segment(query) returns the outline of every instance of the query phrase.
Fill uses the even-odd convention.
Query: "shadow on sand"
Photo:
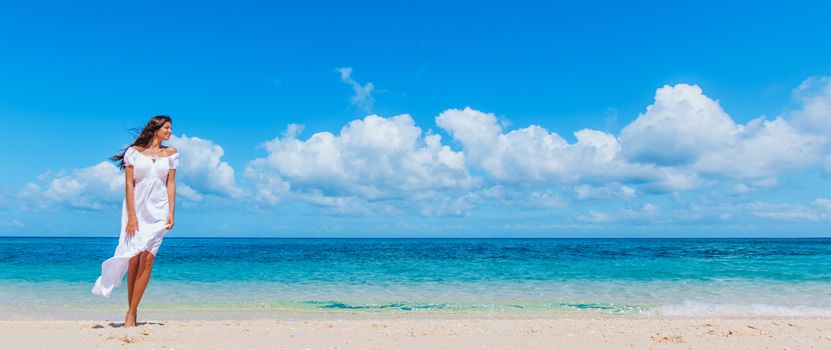
[[[162,326],[165,324],[161,322],[138,322],[135,327],[137,327],[147,325],[158,325]],[[112,322],[107,325],[111,328],[124,328],[124,323],[122,322],[120,323]],[[100,324],[95,324],[97,325],[92,326],[93,329],[105,328],[106,327]]]

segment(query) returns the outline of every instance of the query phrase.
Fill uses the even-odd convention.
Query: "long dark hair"
[[[166,122],[170,122],[172,125],[172,120],[169,116],[163,115],[159,115],[151,118],[141,130],[137,128],[131,129],[137,136],[134,142],[120,153],[115,155],[110,158],[111,161],[115,162],[120,169],[124,169],[124,156],[128,148],[134,146],[139,146],[143,148],[149,147],[154,135]]]

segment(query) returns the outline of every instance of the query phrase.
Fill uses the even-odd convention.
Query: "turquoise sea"
[[[327,239],[187,238],[167,237],[159,250],[151,282],[139,312],[165,318],[240,318],[291,315],[459,314],[484,313],[492,315],[587,314],[636,314],[686,316],[831,316],[831,238],[795,239]],[[34,238],[0,237],[0,319],[118,319],[126,308],[126,284],[116,289],[110,299],[92,295],[89,290],[100,272],[100,263],[112,255],[117,238]]]

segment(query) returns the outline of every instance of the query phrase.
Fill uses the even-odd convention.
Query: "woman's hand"
[[[167,230],[171,230],[173,228],[174,224],[174,215],[175,214],[171,213],[168,215],[167,222]]]
[[[132,215],[128,217],[128,221],[125,230],[127,237],[131,237],[139,230],[137,217],[133,215]]]

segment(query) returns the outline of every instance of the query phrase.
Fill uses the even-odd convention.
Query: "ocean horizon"
[[[262,317],[291,314],[398,315],[451,315],[460,314],[518,315],[599,314],[693,316],[767,316],[831,317],[831,238],[366,238],[166,237],[158,253],[151,282],[142,304],[143,312],[186,318]],[[111,255],[118,241],[113,237],[0,237],[0,319],[79,319],[121,314],[126,307],[126,283],[115,290],[109,299],[90,294],[90,288],[100,272],[100,263]]]

